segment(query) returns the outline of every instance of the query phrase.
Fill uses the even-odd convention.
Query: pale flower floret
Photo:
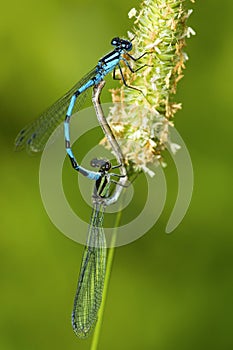
[[[193,36],[197,34],[196,33],[191,27],[188,27],[187,30],[186,34],[187,38],[190,38],[193,34]]]
[[[127,31],[128,38],[131,40],[133,40],[133,39],[135,36],[131,31]]]
[[[192,14],[193,10],[194,9],[189,9],[187,12],[187,17],[188,17]]]
[[[181,148],[181,146],[175,143],[170,143],[170,148],[173,154],[176,154],[178,150],[182,149]]]
[[[187,53],[185,52],[183,53],[184,61],[188,61],[189,59],[189,57]]]
[[[141,132],[142,131],[138,130],[136,131],[130,135],[129,136],[130,139],[135,140],[139,140],[141,137]]]
[[[133,8],[129,11],[128,16],[130,18],[131,20],[131,18],[136,16],[137,12],[135,8]]]
[[[157,146],[156,142],[155,142],[151,139],[149,139],[148,142],[149,143],[151,148],[153,148]]]
[[[112,127],[117,134],[118,134],[124,131],[124,129],[123,125],[119,124],[115,124],[115,126],[113,123]]]
[[[149,175],[150,177],[154,177],[155,173],[155,172],[148,168],[147,166],[143,165],[141,167],[143,171]]]
[[[159,53],[160,55],[161,51],[158,47],[158,46],[161,42],[161,38],[157,38],[153,43],[149,44],[145,47],[145,50],[149,50],[153,48],[155,49],[155,51]]]

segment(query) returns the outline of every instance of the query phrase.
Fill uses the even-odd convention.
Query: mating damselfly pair
[[[119,184],[111,178],[127,179],[126,173],[121,175],[109,172],[112,169],[123,166],[123,157],[119,147],[109,127],[106,129],[100,121],[107,138],[113,140],[112,146],[121,164],[113,167],[110,162],[106,160],[96,159],[92,160],[92,166],[99,168],[99,171],[91,171],[80,166],[73,153],[70,142],[70,121],[72,114],[76,111],[80,110],[85,99],[87,90],[91,87],[95,87],[101,84],[104,78],[108,73],[113,72],[113,78],[116,79],[116,69],[118,69],[123,82],[128,87],[140,91],[140,90],[133,86],[129,86],[125,80],[121,65],[122,62],[133,73],[142,68],[143,66],[135,70],[131,67],[128,60],[138,61],[144,54],[137,58],[135,58],[128,53],[132,50],[132,42],[117,37],[112,39],[111,43],[115,48],[99,60],[96,66],[88,73],[69,91],[44,112],[40,117],[21,131],[18,135],[15,142],[16,151],[25,148],[32,152],[37,152],[43,150],[47,141],[57,125],[64,121],[64,129],[65,147],[73,168],[89,179],[94,180],[95,184],[92,198],[93,204],[93,208],[88,231],[86,246],[84,251],[72,315],[72,323],[75,333],[80,337],[84,337],[88,336],[97,319],[99,309],[101,302],[105,275],[106,253],[106,245],[103,225],[104,211],[107,205],[117,200],[118,196],[116,193],[110,196],[109,191],[111,182]]]

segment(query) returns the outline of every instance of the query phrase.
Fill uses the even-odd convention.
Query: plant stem
[[[105,305],[107,297],[108,288],[110,280],[111,273],[113,261],[115,250],[115,244],[117,232],[121,218],[122,214],[122,210],[119,210],[117,214],[111,244],[111,248],[109,248],[107,263],[106,270],[105,280],[103,294],[102,301],[98,315],[98,319],[93,336],[90,350],[97,350],[97,349],[99,342],[100,335],[102,324]]]

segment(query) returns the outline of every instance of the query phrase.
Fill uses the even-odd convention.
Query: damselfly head
[[[107,171],[109,171],[110,170],[112,166],[110,162],[111,161],[105,161],[105,163],[101,166],[100,170]]]
[[[110,162],[110,161],[103,159],[99,159],[95,158],[91,160],[90,164],[92,167],[96,167],[99,168],[99,171],[109,171],[112,167],[111,163]]]
[[[127,40],[122,39],[118,37],[116,37],[112,39],[111,44],[117,48],[119,48],[123,49],[127,51],[131,51],[132,49],[132,42]]]

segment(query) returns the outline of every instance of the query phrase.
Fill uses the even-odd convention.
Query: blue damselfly
[[[41,116],[25,128],[21,130],[16,139],[15,144],[16,151],[26,148],[30,151],[35,152],[42,151],[49,137],[56,127],[64,119],[64,123],[65,145],[67,153],[70,158],[73,167],[77,170],[77,162],[70,147],[70,138],[69,125],[72,114],[80,109],[84,102],[87,90],[91,87],[96,85],[101,82],[108,73],[113,72],[113,78],[116,79],[116,70],[118,67],[123,83],[128,87],[140,91],[139,89],[133,86],[129,86],[125,80],[121,66],[122,61],[129,69],[129,70],[134,73],[146,65],[144,65],[135,70],[131,66],[127,60],[130,59],[136,61],[143,57],[146,53],[137,58],[135,58],[128,52],[132,50],[132,42],[117,37],[112,39],[111,43],[115,48],[109,53],[99,60],[96,66],[88,73],[69,91],[44,112]]]

